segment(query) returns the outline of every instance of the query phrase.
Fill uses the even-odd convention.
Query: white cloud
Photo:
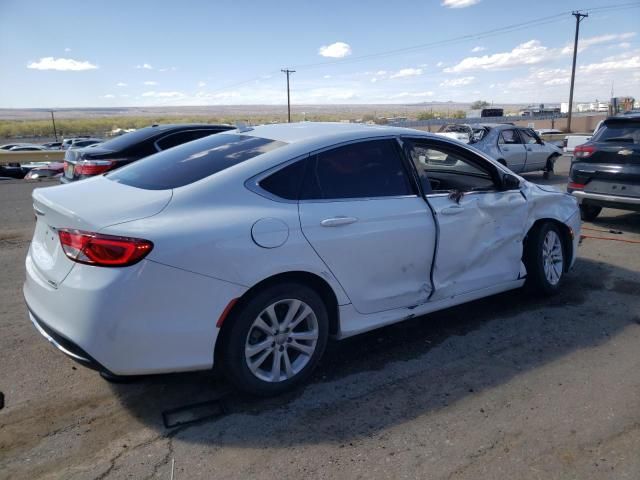
[[[378,78],[374,77],[370,79],[371,84],[372,83],[376,83],[378,80]]]
[[[578,50],[580,52],[594,45],[618,41],[628,40],[637,34],[634,32],[628,32],[620,34],[606,34],[598,36],[579,39]],[[573,54],[573,44],[569,44],[562,48],[561,53],[564,54]]]
[[[75,71],[80,71],[97,69],[99,67],[89,62],[64,58],[44,57],[36,62],[32,62],[27,65],[27,68],[31,69],[42,70]]]
[[[385,70],[380,70],[376,72],[375,75],[379,76],[383,76],[387,74],[388,72]]]
[[[197,85],[200,89],[201,88],[206,86],[206,82],[202,81],[199,81]]]
[[[146,63],[142,63],[144,64],[139,64],[134,67],[137,69],[143,69],[152,70],[153,68],[150,64]]]
[[[443,0],[441,4],[443,6],[449,8],[464,8],[469,7],[476,4],[480,2],[480,0]]]
[[[486,48],[482,46],[476,46],[470,50],[472,51],[470,52],[475,53],[480,52],[486,50]]]
[[[502,70],[517,66],[538,64],[549,57],[549,49],[541,44],[539,40],[531,40],[516,46],[512,51],[474,57],[469,57],[465,58],[453,67],[445,68],[444,71],[448,73],[458,73],[473,70]]]
[[[441,83],[440,82],[440,86],[445,87],[454,87],[467,85],[473,82],[475,78],[476,77],[470,76],[466,77],[462,77],[453,79],[446,80]]]
[[[184,92],[174,91],[164,91],[160,92],[152,91],[148,91],[143,93],[142,92],[142,97],[163,98],[180,98],[185,96]]]
[[[67,47],[65,48],[64,49],[65,52],[70,52],[71,50],[71,48]]]
[[[351,54],[352,52],[351,46],[349,44],[342,42],[336,42],[329,45],[319,47],[318,54],[324,57],[337,58],[343,58]]]
[[[154,86],[158,85],[158,82],[154,81],[146,81],[142,83],[147,86]]]
[[[127,94],[121,94],[120,97],[125,98],[127,98],[131,95]]]
[[[442,67],[444,64],[444,62],[440,61],[438,62],[437,62],[436,66],[438,67]]]
[[[128,84],[123,82],[119,82],[115,85],[118,87],[124,87],[128,86]]]
[[[394,73],[389,77],[392,79],[399,78],[403,78],[422,75],[423,71],[423,69],[419,68],[404,68]]]
[[[327,74],[328,75],[324,75],[323,77],[324,79],[328,79],[332,78],[332,76]]]
[[[115,98],[115,95],[111,94],[107,94],[102,97],[106,99],[111,99]]]
[[[625,59],[624,60],[613,57],[604,60],[604,61],[580,66],[578,70],[582,74],[586,74],[632,70],[640,69],[640,54],[636,55]]]
[[[622,42],[618,44],[618,47],[621,48],[626,49],[631,47],[631,44],[628,42]]]

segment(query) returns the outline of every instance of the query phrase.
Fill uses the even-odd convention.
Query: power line
[[[296,65],[295,69],[311,69],[326,66],[347,64],[398,55],[414,51],[422,50],[491,37],[513,32],[535,26],[539,26],[566,20],[566,15],[574,13],[570,11],[564,11],[556,14],[513,24],[473,34],[468,34],[447,39],[364,55],[322,62]],[[640,2],[628,2],[619,4],[589,7],[581,11],[602,13],[635,8],[640,8]],[[245,85],[261,79],[266,75],[277,73],[272,71],[268,73],[242,81],[229,84],[210,91],[216,93],[228,90],[235,87]]]

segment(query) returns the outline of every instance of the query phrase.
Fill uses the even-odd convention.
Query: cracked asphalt
[[[640,214],[608,209],[582,232],[594,238],[584,239],[575,269],[567,276],[561,294],[549,299],[533,298],[522,291],[509,292],[331,344],[318,371],[307,385],[282,397],[256,400],[235,392],[216,372],[146,377],[133,383],[110,384],[57,352],[31,327],[22,298],[23,261],[34,228],[30,194],[36,183],[1,182],[0,193],[0,390],[5,396],[5,406],[0,412],[0,479],[71,479],[170,478],[173,463],[175,479],[289,478],[446,479],[640,479],[640,244],[616,240],[640,241]],[[219,398],[227,414],[171,430],[164,427],[161,413],[169,409]],[[527,175],[528,180],[565,186],[568,158],[560,159],[557,175],[547,182],[538,173]]]

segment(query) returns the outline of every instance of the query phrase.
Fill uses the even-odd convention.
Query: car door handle
[[[333,227],[351,224],[357,222],[358,218],[355,217],[339,216],[338,217],[328,218],[321,221],[321,225],[324,227]]]
[[[448,207],[441,210],[441,214],[446,215],[455,215],[463,212],[464,208],[460,206],[450,206],[452,207]]]

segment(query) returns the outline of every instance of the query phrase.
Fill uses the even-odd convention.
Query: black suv
[[[134,131],[93,146],[80,149],[66,151],[64,162],[64,172],[61,178],[61,183],[67,183],[104,173],[166,149],[216,133],[236,128],[228,125],[198,124],[169,124],[167,125],[155,125]]]
[[[594,220],[604,207],[640,211],[640,114],[630,114],[607,118],[589,141],[575,148],[572,160],[568,189],[579,200],[582,219],[589,221]]]

